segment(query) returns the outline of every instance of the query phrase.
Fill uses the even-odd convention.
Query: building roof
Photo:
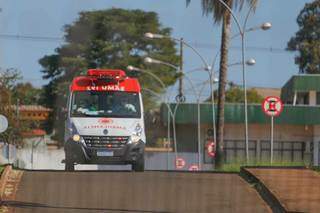
[[[46,135],[46,131],[45,131],[41,129],[33,129],[27,132],[24,132],[22,133],[23,137],[27,138],[28,137],[39,137],[44,136]]]
[[[53,110],[48,108],[47,108],[40,105],[20,105],[19,107],[19,111],[35,111],[39,112],[40,111],[45,112],[49,112]]]
[[[293,100],[294,93],[297,92],[304,92],[315,91],[320,92],[320,75],[318,74],[305,74],[301,75],[295,75],[290,78],[282,88],[281,93],[281,97],[284,102],[289,102]]]
[[[308,106],[299,106],[285,105],[283,111],[280,116],[275,118],[275,123],[281,124],[298,125],[320,125],[320,107]],[[176,114],[176,124],[197,124],[197,103],[184,103],[179,105]],[[225,123],[244,123],[244,104],[225,104]],[[248,104],[248,122],[252,124],[265,124],[270,123],[270,117],[265,115],[260,104]],[[207,103],[201,103],[200,106],[200,118],[202,124],[212,124],[212,105]],[[161,107],[161,118],[164,123],[167,123],[168,115],[168,108],[164,103]],[[169,104],[172,110],[172,112],[177,104]]]

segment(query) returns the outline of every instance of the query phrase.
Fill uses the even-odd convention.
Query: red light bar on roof
[[[87,75],[90,76],[94,76],[100,78],[112,78],[118,80],[123,79],[127,76],[126,75],[125,71],[121,70],[103,69],[90,69],[87,71]]]
[[[140,92],[140,87],[139,83],[137,79],[130,78],[126,78],[121,81],[112,81],[110,82],[97,79],[96,76],[79,76],[74,78],[71,87],[70,86],[71,91],[115,91],[136,92]]]

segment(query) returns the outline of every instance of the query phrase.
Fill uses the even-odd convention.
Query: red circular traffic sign
[[[263,102],[262,103],[262,108],[265,114],[269,116],[279,116],[283,110],[283,104],[280,98],[275,96],[270,96],[266,98],[265,98]]]
[[[195,164],[193,164],[189,167],[189,171],[199,171],[199,166]]]
[[[177,169],[181,169],[184,168],[184,167],[186,164],[185,160],[182,158],[176,158],[176,163],[175,161],[176,167]]]
[[[207,154],[211,157],[215,157],[215,153],[216,155],[215,150],[215,143],[213,141],[209,141],[211,142],[208,142],[206,148],[207,146]]]

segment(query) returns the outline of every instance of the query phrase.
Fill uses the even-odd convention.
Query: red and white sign
[[[112,124],[113,122],[114,121],[110,118],[101,118],[97,121],[101,124]]]
[[[209,141],[211,142],[208,142],[206,148],[207,146],[207,154],[211,157],[215,157],[216,152],[215,151],[215,143],[213,141]]]
[[[177,169],[181,169],[185,167],[186,163],[184,159],[182,158],[177,158],[175,164],[176,162],[176,167]]]
[[[199,171],[199,166],[195,164],[193,164],[189,167],[189,171]]]
[[[265,98],[263,102],[262,103],[262,108],[265,114],[269,116],[279,116],[283,110],[283,104],[280,98],[275,96],[270,96],[266,98]]]

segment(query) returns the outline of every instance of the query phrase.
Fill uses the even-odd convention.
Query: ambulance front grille
[[[97,148],[120,148],[126,145],[129,139],[129,136],[82,136],[85,142],[88,147]]]

